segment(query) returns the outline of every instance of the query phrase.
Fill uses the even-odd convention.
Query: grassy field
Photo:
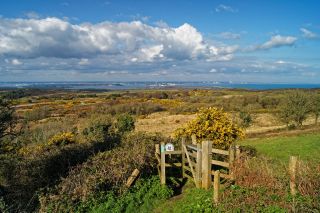
[[[320,151],[320,133],[316,134],[309,134],[296,136],[284,137],[279,137],[259,139],[248,139],[240,143],[242,145],[249,145],[254,146],[257,150],[259,154],[266,156],[279,161],[286,162],[288,161],[290,155],[294,155],[299,156],[301,160],[313,161],[314,162],[320,162],[320,157],[319,153]]]

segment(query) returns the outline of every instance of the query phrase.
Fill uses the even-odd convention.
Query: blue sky
[[[275,1],[232,0],[218,1],[166,1],[90,0],[67,0],[63,1],[53,0],[12,0],[0,2],[0,81],[135,81],[139,80],[154,81],[209,81],[307,83],[320,83],[320,17],[318,1],[305,0]]]

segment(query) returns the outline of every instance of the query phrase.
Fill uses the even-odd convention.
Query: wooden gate
[[[235,159],[239,156],[240,152],[239,147],[235,146],[231,146],[229,150],[225,150],[212,148],[212,141],[202,141],[202,143],[188,143],[184,137],[181,142],[181,150],[177,151],[166,151],[164,143],[160,144],[162,146],[156,145],[156,157],[158,161],[158,170],[160,177],[161,183],[164,184],[166,183],[166,167],[176,167],[177,169],[181,169],[183,179],[184,178],[188,178],[193,180],[197,188],[202,188],[209,189],[213,182],[213,178],[215,171],[220,170],[220,177],[224,179],[233,179],[232,166]],[[168,155],[181,155],[181,162],[170,163],[165,160]]]

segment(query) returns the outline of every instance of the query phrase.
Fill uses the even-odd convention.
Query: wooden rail
[[[195,183],[196,187],[201,187],[207,189],[211,187],[213,183],[213,178],[217,171],[219,172],[219,178],[228,179],[234,179],[234,175],[232,170],[232,166],[235,160],[239,159],[240,154],[240,150],[238,146],[231,146],[229,150],[223,150],[215,148],[212,148],[212,141],[204,141],[201,143],[197,143],[194,137],[192,144],[186,144],[186,140],[183,138],[181,142],[182,150],[168,151],[165,150],[165,144],[161,142],[161,147],[159,144],[155,146],[155,156],[159,164],[158,166],[158,170],[160,177],[161,183],[164,184],[166,183],[166,168],[170,167],[174,168],[181,169],[182,178],[188,178],[192,179]],[[180,158],[173,157],[175,158],[167,157],[173,155],[181,155],[181,161],[179,162]],[[224,160],[217,160],[216,156],[222,156]],[[220,167],[226,168],[226,171],[219,171]]]

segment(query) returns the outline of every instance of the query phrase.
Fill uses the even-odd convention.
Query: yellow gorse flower
[[[175,131],[175,137],[188,136],[195,135],[199,142],[205,139],[212,140],[214,145],[218,146],[216,147],[226,148],[236,140],[244,137],[244,133],[242,129],[235,125],[229,117],[227,113],[225,113],[222,109],[218,109],[214,107],[210,107],[208,108],[201,108],[197,114],[197,117],[189,122],[184,128],[180,128]]]

